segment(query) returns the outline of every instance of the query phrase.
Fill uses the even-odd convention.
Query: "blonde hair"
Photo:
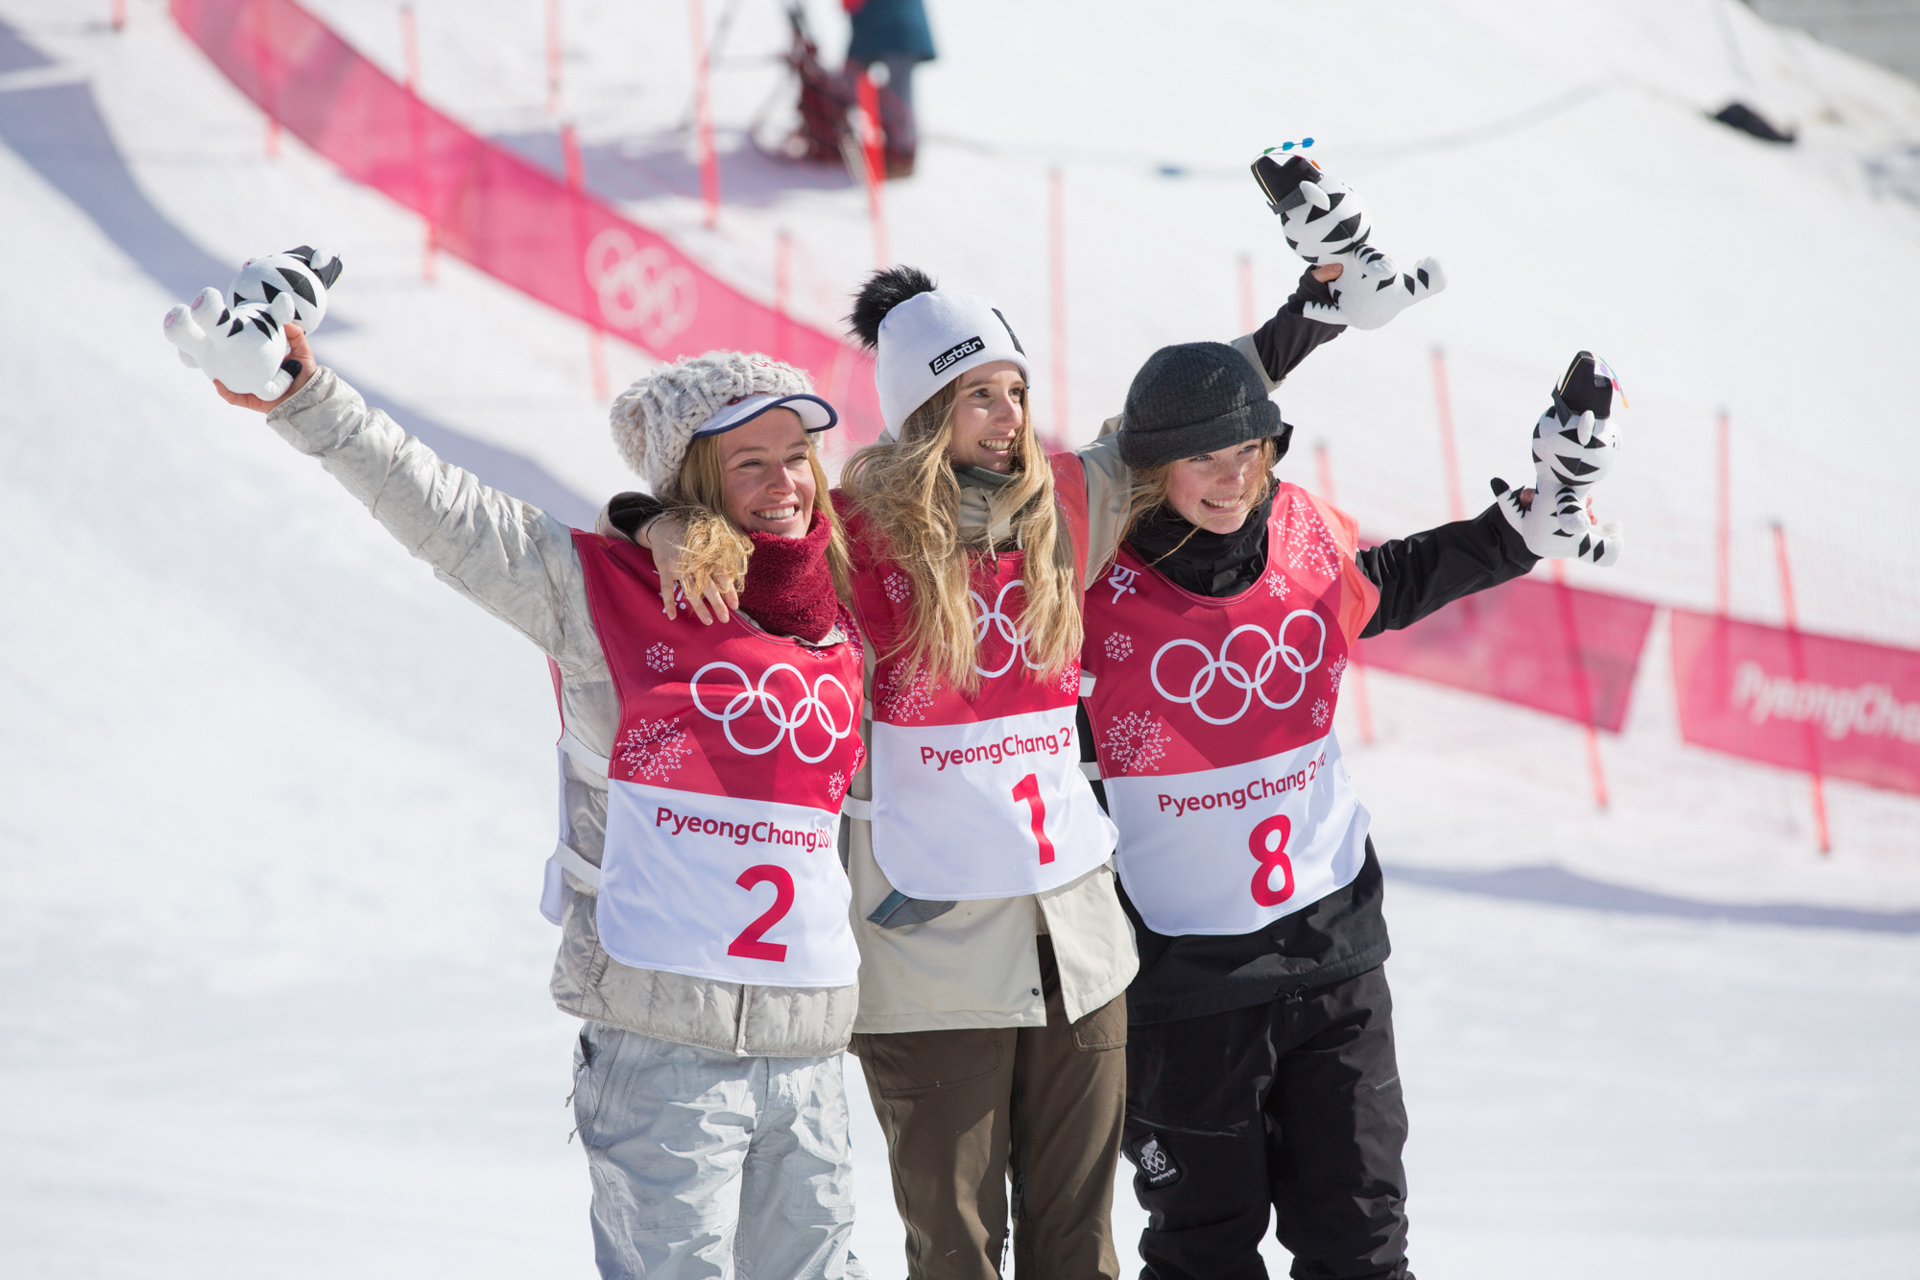
[[[681,579],[688,594],[701,595],[711,586],[726,582],[738,589],[744,582],[753,545],[747,534],[724,513],[724,479],[720,451],[720,434],[698,437],[690,443],[670,493],[664,495],[668,514],[682,522],[685,531],[681,553]],[[850,569],[843,526],[831,501],[829,484],[810,433],[807,437],[808,462],[815,484],[814,506],[830,524],[827,558],[836,593],[844,601],[849,598]]]
[[[1171,461],[1133,470],[1130,484],[1125,495],[1118,542],[1126,542],[1138,524],[1166,502],[1170,474],[1175,463]],[[1272,492],[1276,482],[1272,473],[1280,458],[1276,437],[1267,437],[1262,440],[1262,462],[1251,482],[1247,497],[1249,508],[1256,507]],[[1195,525],[1180,542],[1156,559],[1164,559],[1182,546],[1199,531]]]
[[[926,671],[955,688],[971,693],[978,686],[976,620],[970,597],[970,572],[976,560],[992,554],[991,529],[1005,519],[1026,556],[1023,571],[1025,599],[1018,622],[1035,679],[1056,673],[1077,657],[1082,639],[1078,556],[1057,517],[1052,473],[1023,402],[1021,427],[1015,439],[1010,480],[991,495],[986,540],[970,544],[958,528],[960,487],[948,455],[960,381],[955,378],[909,416],[895,439],[861,449],[842,469],[842,490],[888,541],[884,552],[912,583],[908,629],[885,658],[903,657],[908,669]]]

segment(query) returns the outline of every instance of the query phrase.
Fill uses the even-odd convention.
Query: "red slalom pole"
[[[1784,617],[1793,663],[1793,673],[1796,684],[1805,683],[1804,656],[1797,625],[1797,613],[1784,525],[1777,521],[1772,525],[1782,596]],[[1806,723],[1806,742],[1811,775],[1813,807],[1820,850],[1823,855],[1830,855],[1832,850],[1822,776],[1818,752],[1818,737],[1814,729],[1814,721],[1809,719]]]
[[[547,109],[550,114],[557,114],[561,107],[563,60],[561,0],[547,0],[545,12],[545,54],[548,96]]]
[[[774,308],[776,316],[776,334],[774,355],[776,359],[783,359],[787,341],[787,329],[790,310],[793,241],[790,231],[783,227],[777,232],[775,246],[774,279]]]
[[[1465,514],[1460,484],[1454,428],[1443,348],[1436,346],[1432,352],[1431,363],[1440,433],[1449,507],[1449,518],[1454,521],[1462,520]]]
[[[1257,321],[1253,267],[1251,255],[1243,252],[1239,256],[1238,262],[1239,274],[1240,332],[1248,335],[1254,331]]]
[[[1375,741],[1364,667],[1357,642],[1351,650],[1349,671],[1354,681],[1355,704],[1363,744],[1370,745]],[[1328,448],[1324,441],[1315,445],[1318,481],[1321,494],[1329,504],[1337,504]]]
[[[409,110],[409,130],[412,146],[416,185],[421,187],[425,179],[421,137],[423,123],[421,119],[419,93],[420,69],[416,11],[412,2],[400,7],[400,16],[405,87],[410,95]],[[431,216],[424,218],[422,280],[430,284],[435,278],[435,254],[437,246],[437,232]],[[422,191],[421,206],[429,205]]]
[[[405,89],[411,94],[419,95],[420,71],[417,30],[417,20],[414,5],[408,2],[400,7],[399,14],[401,29]]]
[[[886,230],[883,201],[884,167],[884,143],[879,106],[878,87],[864,66],[857,79],[857,97],[859,112],[859,134],[870,206],[870,216],[873,232],[876,268],[886,268],[890,258]]]
[[[572,121],[564,121],[560,130],[565,178],[568,190],[577,194],[584,192],[584,167],[575,125]],[[588,326],[590,374],[594,398],[598,401],[606,400],[608,393],[608,379],[605,360],[603,333],[596,327]],[[576,224],[575,233],[576,249],[583,234]]]
[[[1728,412],[1723,409],[1718,416],[1716,450],[1716,472],[1717,504],[1715,537],[1716,607],[1719,616],[1727,617],[1730,605],[1730,433]]]
[[[1584,728],[1591,782],[1597,807],[1603,811],[1608,810],[1610,799],[1599,744],[1597,728],[1594,723],[1591,691],[1582,650],[1579,645],[1572,597],[1567,585],[1564,560],[1549,561],[1569,660],[1573,672],[1577,706]],[[1536,492],[1535,501],[1543,500]]]
[[[689,0],[695,76],[695,93],[696,135],[704,210],[704,225],[709,229],[716,228],[720,205],[720,188],[712,122],[710,92],[710,57],[707,43],[702,0]]]
[[[1049,171],[1049,263],[1052,375],[1054,384],[1053,435],[1057,446],[1065,449],[1069,440],[1068,426],[1069,418],[1063,173],[1060,166],[1056,165]]]
[[[127,11],[126,0],[113,0],[110,19],[112,30],[116,32],[124,31],[127,21]]]

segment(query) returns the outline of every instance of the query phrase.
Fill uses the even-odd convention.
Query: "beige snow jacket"
[[[617,729],[618,701],[590,613],[581,568],[567,525],[442,461],[324,368],[298,394],[269,414],[269,424],[296,449],[319,460],[413,555],[429,564],[439,578],[524,635],[557,664],[566,726],[592,754],[607,756]],[[550,987],[557,1005],[566,1013],[675,1042],[743,1056],[825,1056],[842,1050],[848,1042],[857,1003],[857,987],[802,989],[732,984],[620,965],[599,946],[591,886],[567,873],[558,955]],[[565,764],[565,797],[576,853],[596,867],[600,861],[606,817],[607,779],[569,756]]]
[[[1038,895],[957,903],[946,913],[920,923],[885,929],[866,918],[895,890],[873,857],[869,822],[850,820],[848,870],[853,884],[852,919],[861,954],[859,1014],[854,1029],[864,1034],[948,1029],[1046,1025],[1036,937],[1048,933],[1056,956],[1066,1014],[1073,1021],[1101,1007],[1125,990],[1139,966],[1132,931],[1118,900],[1111,861],[1071,883]],[[1129,475],[1112,440],[1104,437],[1080,451],[1087,479],[1091,533],[1080,573],[1084,584],[1112,558]],[[985,534],[987,492],[963,487],[960,516],[963,530],[971,539]],[[855,798],[871,799],[870,771],[864,767],[851,786]]]

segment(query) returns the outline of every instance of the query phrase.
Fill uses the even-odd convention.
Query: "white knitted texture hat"
[[[756,394],[805,395],[813,391],[808,377],[799,370],[760,354],[718,351],[680,359],[637,380],[616,398],[609,413],[614,442],[629,466],[646,481],[653,494],[664,497],[672,493],[689,445],[701,427],[735,400]]]
[[[910,415],[953,379],[980,365],[1002,360],[1014,362],[1028,381],[1032,380],[1026,355],[1009,324],[987,296],[937,289],[912,295],[887,311],[879,326],[875,376],[884,422],[896,434]]]

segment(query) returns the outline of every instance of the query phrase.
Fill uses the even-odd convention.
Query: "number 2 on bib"
[[[792,908],[796,894],[792,873],[777,865],[763,864],[750,867],[740,875],[736,882],[740,887],[750,891],[762,883],[772,882],[776,890],[776,899],[772,906],[743,930],[727,948],[727,954],[744,958],[782,962],[786,959],[787,945],[763,941],[764,934],[782,919]]]
[[[1291,898],[1295,888],[1292,864],[1285,851],[1290,834],[1291,823],[1285,815],[1275,815],[1258,824],[1249,836],[1249,851],[1260,864],[1251,881],[1252,898],[1261,906],[1276,906]],[[1284,874],[1284,883],[1276,889],[1272,882],[1276,869]]]
[[[1045,831],[1044,826],[1046,812],[1044,802],[1041,796],[1036,774],[1030,773],[1011,789],[1012,798],[1017,802],[1026,803],[1030,808],[1032,832],[1037,842],[1040,865],[1051,864],[1055,859],[1055,847]]]

